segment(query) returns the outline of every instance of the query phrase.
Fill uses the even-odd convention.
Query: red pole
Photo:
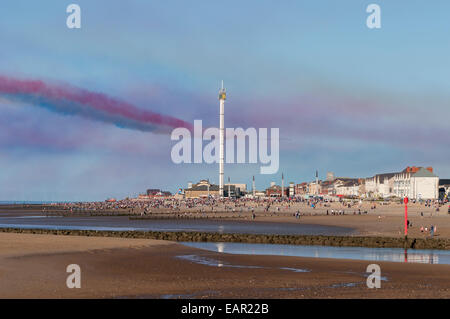
[[[405,236],[407,236],[407,204],[405,204]]]
[[[405,237],[407,236],[407,232],[408,230],[407,225],[408,227],[407,222],[407,216],[408,210],[407,206],[408,202],[408,197],[406,197],[404,198],[405,210]]]

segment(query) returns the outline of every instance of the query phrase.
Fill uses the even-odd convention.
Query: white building
[[[388,197],[392,195],[394,184],[394,175],[397,173],[386,173],[384,174],[378,174],[372,177],[365,179],[365,190],[367,197]]]
[[[439,195],[439,178],[432,172],[432,168],[426,169],[422,167],[417,170],[418,171],[413,171],[406,169],[403,172],[395,174],[394,179],[394,195],[398,197],[404,197],[406,196],[412,199],[437,199]]]
[[[321,194],[321,181],[317,182],[310,182],[308,185],[308,191],[307,191],[309,195],[313,195],[312,196]]]
[[[340,181],[336,183],[335,188],[335,194],[337,195],[350,196],[359,196],[359,185],[358,181],[350,180],[351,181],[340,182]]]
[[[239,188],[241,192],[246,192],[247,190],[246,186],[247,186],[246,184],[242,183],[227,183],[224,185],[226,190],[229,185],[232,186],[236,187],[234,188]]]

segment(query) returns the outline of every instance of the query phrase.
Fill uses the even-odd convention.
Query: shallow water
[[[262,222],[243,220],[238,221],[224,220],[131,220],[126,216],[104,216],[82,217],[46,217],[39,214],[32,215],[0,217],[0,227],[23,228],[28,228],[72,230],[124,231],[159,231],[178,232],[182,231],[189,232],[214,232],[218,233],[263,234],[298,235],[348,235],[356,233],[353,229],[342,227],[303,224]]]
[[[226,267],[233,268],[261,269],[267,269],[268,267],[259,266],[253,265],[243,265],[233,264],[219,260],[213,258],[195,255],[181,255],[175,257],[179,259],[185,260],[199,264],[213,267],[226,268]],[[278,269],[294,272],[300,273],[311,272],[307,269],[303,269],[284,267],[279,267]]]
[[[175,257],[177,258],[185,260],[199,264],[204,265],[215,267],[242,268],[247,268],[252,269],[263,268],[265,268],[260,266],[244,265],[240,265],[232,264],[211,258],[194,255],[181,255]]]
[[[411,249],[407,250],[399,248],[377,248],[355,247],[308,246],[296,245],[255,244],[241,243],[222,243],[200,242],[183,242],[182,244],[188,246],[216,252],[235,254],[264,255],[291,256],[306,257],[325,258],[348,259],[378,261],[406,262],[415,263],[442,264],[450,264],[450,251],[442,250],[416,250]]]

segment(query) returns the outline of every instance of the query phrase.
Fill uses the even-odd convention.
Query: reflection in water
[[[240,268],[252,268],[250,269],[265,268],[260,266],[244,265],[235,265],[210,258],[194,255],[181,255],[175,257],[177,258],[190,261],[198,264],[217,267],[221,267]]]
[[[294,272],[310,272],[310,270],[306,269],[291,268],[289,267],[282,267],[279,269],[286,270]]]
[[[219,253],[223,253],[224,251],[224,243],[217,243],[216,246],[217,246],[217,250]]]
[[[222,261],[211,258],[195,255],[179,255],[181,256],[176,256],[176,258],[192,262],[203,265],[215,267],[223,267],[238,268],[261,269],[268,269],[268,267],[249,265],[237,265],[226,262],[222,262]],[[310,270],[304,269],[293,268],[283,267],[278,268],[278,269],[290,271],[300,273],[306,272],[310,272]]]
[[[351,282],[349,283],[340,283],[331,285],[330,288],[338,288],[351,287],[355,287],[360,284],[362,283],[357,283]]]
[[[351,259],[378,261],[407,262],[412,263],[445,264],[450,264],[450,251],[442,250],[417,250],[415,249],[405,250],[401,248],[377,248],[355,247],[308,246],[292,245],[259,244],[237,243],[219,243],[197,242],[183,242],[184,245],[197,248],[224,253],[239,254],[270,255],[295,256],[304,257]]]

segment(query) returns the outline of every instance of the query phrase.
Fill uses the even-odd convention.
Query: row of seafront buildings
[[[407,197],[411,199],[446,199],[450,197],[450,179],[442,180],[434,173],[432,167],[419,167],[411,166],[399,172],[379,174],[366,178],[335,177],[333,173],[329,172],[325,180],[319,180],[316,172],[316,180],[311,182],[295,183],[291,182],[285,184],[283,178],[280,186],[273,182],[264,191],[256,190],[254,184],[249,190],[245,183],[224,184],[224,197],[266,197],[299,197],[322,196],[356,198],[368,198],[366,199],[396,197],[400,198]],[[166,198],[170,197],[181,198],[194,198],[219,197],[219,186],[211,183],[206,178],[195,184],[189,182],[187,188],[178,190],[175,195],[158,189],[149,189],[146,194],[140,194],[136,200],[148,200],[154,198]]]
[[[334,173],[328,173],[326,181],[317,181],[310,183],[297,184],[295,188],[296,195],[329,195],[349,197],[368,198],[408,197],[412,199],[437,199],[448,194],[450,190],[450,181],[446,180],[440,180],[438,176],[434,173],[432,167],[418,167],[412,166],[398,172],[380,174],[367,178],[356,178],[334,177]]]
[[[382,198],[397,197],[399,198],[408,197],[412,199],[436,199],[446,197],[450,195],[450,180],[440,180],[438,176],[434,174],[432,167],[419,167],[411,166],[399,172],[379,174],[366,178],[357,178],[335,177],[333,173],[328,172],[326,180],[319,180],[317,177],[315,181],[296,184],[292,182],[285,184],[283,179],[280,187],[274,182],[267,188],[263,191],[254,190],[254,186],[247,190],[246,184],[225,184],[224,189],[224,197],[283,197],[330,196],[360,198]],[[211,184],[208,180],[202,180],[196,184],[189,183],[188,188],[184,189],[183,196],[187,198],[198,198],[212,196],[217,198],[219,191],[218,185]]]

